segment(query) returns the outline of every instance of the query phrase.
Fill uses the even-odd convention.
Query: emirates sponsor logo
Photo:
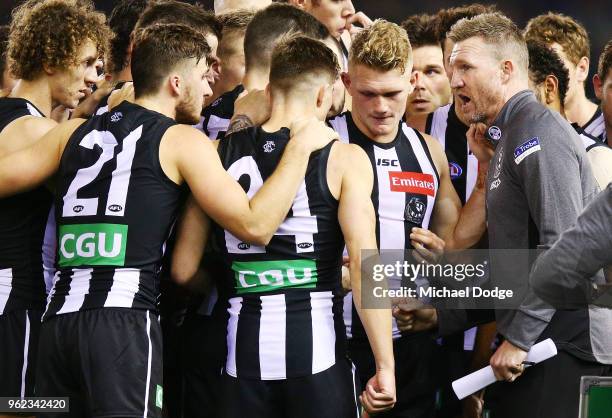
[[[412,193],[417,194],[428,195],[434,197],[436,189],[433,175],[429,174],[410,172],[389,172],[390,190],[394,192]]]

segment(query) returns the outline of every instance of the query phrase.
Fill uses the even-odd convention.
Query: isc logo
[[[399,167],[399,164],[398,160],[394,159],[379,158],[376,160],[376,164],[379,166],[386,166]]]
[[[125,262],[125,256],[128,225],[104,224],[79,224],[77,225],[61,225],[59,228],[59,266],[62,267],[90,265],[102,265],[123,266]]]

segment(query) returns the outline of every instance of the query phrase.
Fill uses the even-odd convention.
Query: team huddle
[[[532,18],[523,30],[495,7],[475,4],[410,16],[399,25],[355,11],[351,0],[215,1],[215,12],[176,0],[119,0],[108,19],[88,0],[26,0],[12,12],[10,25],[0,33],[0,397],[68,397],[69,412],[44,412],[39,416],[102,417],[411,417],[577,417],[581,376],[612,376],[612,309],[580,299],[564,305],[580,289],[612,281],[609,238],[607,231],[612,206],[612,40],[601,53],[593,83],[600,107],[586,97],[590,49],[586,28],[570,17],[553,12]],[[415,307],[399,302],[375,309],[364,305],[362,291],[371,279],[362,268],[364,251],[415,251],[423,262],[435,263],[446,251],[470,249],[548,249],[537,261],[490,257],[490,277],[515,277],[529,289],[518,309],[454,310]],[[498,382],[460,402],[450,390],[451,381],[490,363]],[[525,371],[525,359],[532,345],[547,338],[554,340],[559,355]],[[593,255],[585,266],[568,261],[572,248]]]

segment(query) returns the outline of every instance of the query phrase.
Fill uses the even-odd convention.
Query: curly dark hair
[[[104,14],[96,11],[91,2],[80,0],[31,0],[24,3],[14,10],[10,28],[8,52],[11,72],[16,78],[32,81],[43,71],[44,66],[52,68],[64,69],[77,64],[79,50],[88,39],[95,44],[100,55],[104,54],[112,34],[106,23]]]
[[[612,67],[612,39],[606,43],[606,44],[599,58],[598,67],[597,72],[602,82],[603,82],[608,75],[609,72]]]
[[[440,46],[437,32],[438,26],[438,20],[437,16],[425,14],[419,14],[417,15],[413,15],[404,20],[401,25],[407,32],[412,48],[417,48],[430,45],[435,46]]]
[[[529,77],[537,84],[543,83],[548,75],[553,75],[558,81],[559,97],[562,104],[568,91],[569,73],[562,60],[555,51],[547,47],[544,43],[532,40],[527,41],[529,59]]]
[[[131,39],[131,35],[141,14],[147,6],[149,0],[121,0],[113,9],[110,15],[108,23],[110,28],[114,32],[114,37],[110,42],[109,55],[106,61],[107,69],[108,73],[116,73],[122,70],[128,65],[127,52]]]

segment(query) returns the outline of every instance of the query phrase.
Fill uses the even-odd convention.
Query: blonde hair
[[[412,49],[406,31],[398,25],[378,18],[371,26],[363,30],[354,38],[349,55],[349,64],[361,64],[377,70],[386,71],[397,69],[403,74],[411,67],[412,59]]]
[[[486,13],[470,18],[463,18],[453,25],[447,35],[448,38],[455,43],[474,37],[479,37],[487,44],[493,46],[493,50],[496,58],[501,59],[511,57],[515,59],[517,64],[526,75],[529,63],[527,46],[525,40],[516,24],[507,17],[499,13]]]

